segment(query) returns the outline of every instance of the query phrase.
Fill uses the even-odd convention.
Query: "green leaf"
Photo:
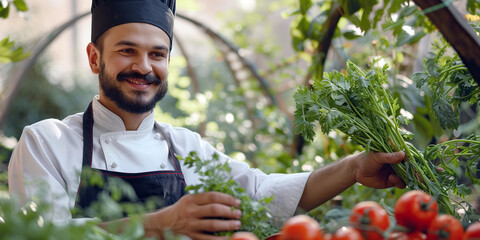
[[[454,110],[451,105],[446,98],[442,97],[441,97],[434,99],[432,103],[432,108],[439,120],[440,126],[444,129],[454,129],[458,128],[459,124],[458,110]]]
[[[389,13],[395,13],[399,11],[402,7],[402,4],[406,1],[402,0],[393,0],[388,8],[387,8]]]
[[[417,132],[422,133],[418,135],[422,136],[422,138],[428,139],[428,142],[434,135],[434,130],[431,123],[424,115],[420,114],[416,113],[418,114],[414,114],[413,123],[417,128]]]
[[[480,1],[476,0],[468,0],[467,3],[467,9],[469,13],[473,14],[477,14],[476,10],[479,9],[480,9]]]
[[[9,4],[5,7],[4,8],[2,4],[0,4],[0,17],[5,19],[8,18],[9,14],[10,5]]]
[[[19,11],[23,11],[23,12],[28,10],[26,3],[25,4],[24,0],[14,0],[13,3],[17,9]]]
[[[435,58],[428,58],[425,62],[425,69],[428,74],[435,79],[439,79],[440,69],[439,64],[438,66],[437,62]]]
[[[308,36],[309,31],[310,27],[310,24],[306,16],[302,16],[300,19],[299,23],[297,28],[302,32],[303,36]]]
[[[412,35],[404,30],[402,30],[402,32],[397,38],[396,46],[399,47],[403,45],[416,43],[418,41],[423,37],[425,36],[425,33],[422,31],[417,32],[413,35]]]
[[[304,18],[304,16],[302,15],[298,15],[291,23],[290,30],[290,34],[292,38],[292,46],[296,51],[300,52],[304,50],[304,42],[306,39],[301,27],[301,22]]]
[[[29,56],[29,53],[24,52],[22,47],[14,48],[14,42],[10,41],[8,37],[6,37],[0,41],[0,62],[5,63],[20,61],[20,60],[24,59]]]
[[[340,2],[342,6],[343,12],[344,12],[346,16],[352,15],[361,9],[360,1],[356,0],[341,0]]]
[[[411,78],[416,83],[416,87],[419,88],[420,88],[429,82],[429,75],[423,72],[416,72],[418,73],[414,73]]]
[[[312,5],[312,1],[310,0],[300,0],[300,12],[304,15],[305,15]]]
[[[344,37],[349,40],[352,40],[362,37],[362,35],[358,33],[358,31],[351,30],[347,30],[342,32],[343,37]]]
[[[370,17],[370,13],[371,13],[373,9],[373,5],[377,2],[374,0],[365,0],[361,1],[363,7],[363,11],[362,16],[360,22],[360,29],[361,27],[362,31],[367,32],[371,27],[372,22],[369,17]]]
[[[458,186],[457,190],[457,194],[458,196],[462,196],[462,197],[470,195],[472,193],[472,189],[465,185],[466,184],[462,184]]]

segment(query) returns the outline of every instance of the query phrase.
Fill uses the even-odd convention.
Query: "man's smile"
[[[124,79],[127,81],[131,83],[137,84],[140,85],[149,85],[153,83],[149,82],[148,82],[144,80],[138,79]]]
[[[158,85],[162,82],[161,79],[151,74],[144,75],[134,72],[122,72],[117,75],[117,80],[121,82],[125,81],[131,84],[140,85],[147,85],[154,84]]]

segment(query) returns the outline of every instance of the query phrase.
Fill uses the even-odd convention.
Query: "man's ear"
[[[94,74],[98,74],[100,70],[100,52],[98,48],[91,42],[87,45],[86,52],[87,50],[88,59],[91,70]]]

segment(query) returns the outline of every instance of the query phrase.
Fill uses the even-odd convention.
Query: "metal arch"
[[[191,18],[183,14],[177,13],[176,16],[193,24],[203,30],[206,34],[212,38],[221,42],[226,45],[229,49],[231,51],[240,59],[243,65],[247,67],[250,72],[259,82],[265,94],[269,100],[271,105],[277,106],[278,102],[275,95],[271,91],[271,89],[268,82],[265,78],[261,76],[257,69],[252,62],[245,58],[240,55],[238,47],[237,47],[222,36],[218,33],[214,31],[198,21]]]

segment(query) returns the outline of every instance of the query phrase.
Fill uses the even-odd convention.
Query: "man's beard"
[[[150,74],[144,75],[134,72],[121,72],[117,75],[116,79],[106,73],[104,64],[101,60],[99,74],[100,86],[106,97],[112,101],[120,108],[128,112],[138,114],[149,112],[155,107],[156,103],[162,99],[166,94],[168,88],[168,84],[166,80],[162,80],[156,76]],[[135,92],[135,96],[134,99],[130,99],[121,91],[120,87],[117,86],[115,81],[121,82],[127,80],[128,78],[141,79],[153,84],[160,86],[153,98],[149,101],[144,100],[144,93],[140,91]]]

